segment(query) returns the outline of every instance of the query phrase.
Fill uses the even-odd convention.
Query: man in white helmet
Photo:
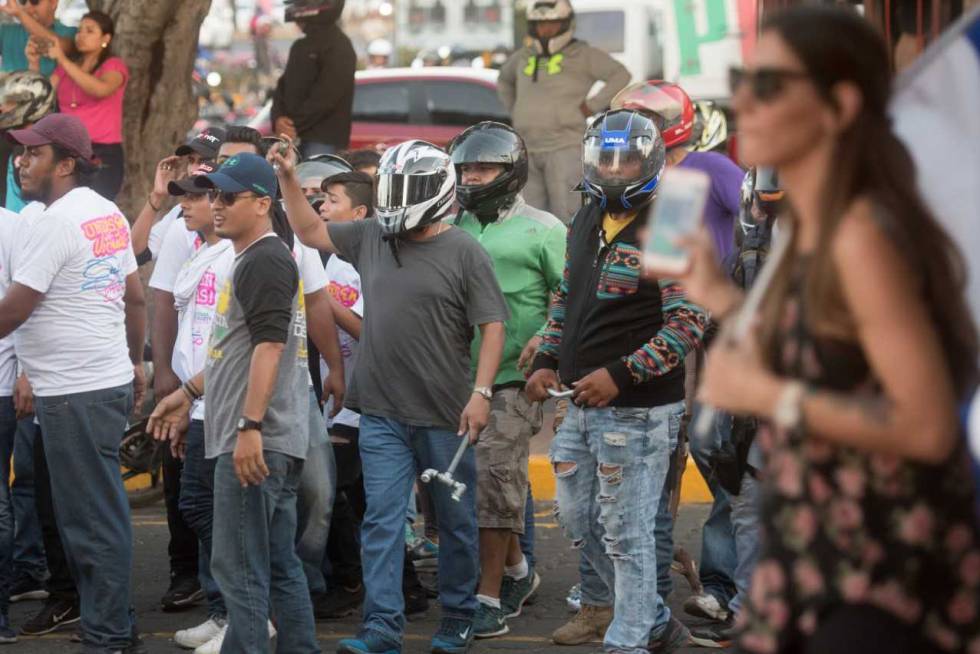
[[[567,224],[581,206],[581,195],[573,190],[582,180],[581,140],[587,117],[606,109],[614,96],[631,81],[629,71],[607,53],[574,38],[574,13],[569,0],[530,0],[526,9],[531,45],[515,52],[501,69],[497,91],[512,116],[513,125],[525,140],[530,157],[529,179],[524,194],[528,204],[551,213]],[[591,98],[589,93],[597,81],[605,85]]]
[[[473,237],[443,221],[451,214],[455,199],[456,176],[449,155],[425,141],[409,141],[389,149],[379,163],[376,220],[327,223],[326,228],[304,197],[292,165],[277,152],[270,156],[277,167],[290,224],[303,244],[340,255],[360,273],[364,302],[360,348],[345,406],[361,414],[359,441],[367,506],[361,530],[365,620],[358,637],[339,641],[338,653],[375,654],[401,651],[405,620],[401,585],[393,582],[392,571],[402,569],[404,553],[404,520],[408,499],[417,474],[427,468],[446,471],[463,437],[474,443],[489,420],[492,386],[501,360],[509,311],[487,253]],[[429,488],[439,523],[439,594],[444,615],[430,648],[436,654],[465,654],[473,638],[478,568],[478,535],[475,500],[476,467],[473,449],[466,451],[453,475],[468,488],[455,502],[448,486],[435,481]],[[470,344],[476,327],[482,336],[474,384],[470,369]]]

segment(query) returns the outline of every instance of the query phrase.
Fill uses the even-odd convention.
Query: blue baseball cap
[[[228,159],[213,173],[193,177],[196,186],[203,189],[216,189],[220,191],[238,193],[250,191],[261,197],[267,196],[275,199],[278,189],[278,184],[275,172],[271,165],[261,156],[250,153],[240,153]]]

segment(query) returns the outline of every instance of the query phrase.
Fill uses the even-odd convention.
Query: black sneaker
[[[14,583],[10,592],[10,602],[15,603],[24,601],[39,600],[46,600],[49,596],[49,592],[47,591],[43,582],[36,580],[28,575],[21,575]]]
[[[172,576],[169,589],[161,599],[162,610],[166,612],[174,612],[186,609],[203,600],[205,595],[196,576]]]
[[[80,608],[77,601],[49,598],[38,613],[21,627],[20,632],[23,635],[37,636],[53,632],[67,625],[78,623],[80,619]]]
[[[403,587],[404,599],[404,612],[406,617],[413,616],[424,613],[428,610],[429,603],[426,591],[421,584]]]
[[[344,618],[356,612],[362,604],[364,596],[364,589],[363,584],[358,584],[356,588],[350,589],[342,586],[332,589],[326,594],[314,599],[314,615],[317,620],[335,620]]]
[[[730,618],[727,622],[721,623],[709,624],[691,631],[691,644],[698,646],[708,648],[724,649],[732,646],[736,639],[736,633],[734,629],[733,621]]]

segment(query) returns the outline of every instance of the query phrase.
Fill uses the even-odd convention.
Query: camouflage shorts
[[[489,423],[482,433],[476,447],[477,475],[477,515],[479,528],[508,529],[520,535],[524,532],[524,512],[528,487],[528,471],[529,443],[532,436],[540,430],[542,419],[542,406],[538,403],[530,403],[522,389],[508,388],[494,392]]]

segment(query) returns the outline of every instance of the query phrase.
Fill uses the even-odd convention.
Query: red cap
[[[32,126],[24,129],[7,131],[7,138],[12,141],[28,147],[34,147],[52,144],[59,145],[78,157],[89,160],[93,157],[90,135],[81,121],[73,115],[55,113],[44,117]]]

